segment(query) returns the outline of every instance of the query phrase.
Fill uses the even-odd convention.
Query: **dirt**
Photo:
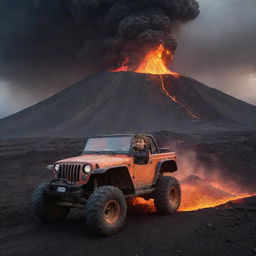
[[[31,209],[31,198],[33,190],[37,184],[50,179],[52,175],[45,167],[57,160],[79,154],[84,144],[84,139],[74,139],[33,138],[29,139],[18,139],[0,140],[0,171],[1,175],[0,186],[0,207],[1,211],[0,220],[0,245],[1,255],[139,255],[190,255],[256,255],[256,197],[249,198],[229,203],[218,207],[188,212],[180,212],[171,216],[161,216],[154,212],[148,212],[141,206],[130,207],[125,224],[121,232],[111,237],[103,238],[92,235],[85,226],[83,210],[74,210],[64,223],[52,224],[43,224],[35,218]],[[182,134],[158,133],[157,138],[163,146],[167,146],[178,149],[180,158],[185,157],[187,152],[195,151],[197,161],[208,169],[209,174],[214,168],[214,164],[222,167],[224,176],[232,174],[240,178],[241,183],[246,189],[251,191],[255,190],[256,140],[256,133],[221,133],[208,135],[208,141],[202,135],[184,136]],[[180,172],[186,171],[181,169]]]

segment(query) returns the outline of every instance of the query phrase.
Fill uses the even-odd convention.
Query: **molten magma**
[[[157,48],[149,51],[146,55],[143,60],[135,71],[137,73],[141,73],[156,74],[160,75],[164,74],[168,74],[178,78],[180,75],[177,73],[172,71],[167,68],[165,59],[169,59],[169,63],[171,60],[172,62],[173,56],[172,52],[164,48],[162,44],[160,44]]]
[[[173,59],[173,53],[169,50],[165,49],[163,45],[161,44],[156,48],[151,50],[147,53],[142,61],[134,72],[139,73],[143,73],[160,75],[167,74],[173,76],[177,78],[180,76],[178,73],[172,71],[167,68],[167,63],[170,63]],[[123,63],[120,67],[113,70],[111,71],[114,72],[127,71],[131,71],[129,68],[129,61],[130,63],[129,57],[125,57]]]
[[[151,50],[147,53],[137,69],[133,72],[139,73],[143,73],[159,75],[161,82],[161,87],[163,91],[171,100],[177,104],[189,115],[193,118],[195,119],[199,119],[199,117],[195,114],[190,111],[185,105],[178,101],[176,97],[168,92],[165,86],[162,75],[170,75],[176,78],[178,78],[181,76],[179,74],[168,69],[167,64],[168,63],[170,63],[173,59],[173,53],[169,50],[165,49],[163,45],[161,44],[156,48]],[[116,72],[125,71],[129,71],[129,59],[130,58],[126,57],[121,67],[111,71]]]
[[[163,80],[162,75],[160,75],[161,85],[162,89],[166,95],[167,96],[173,101],[176,103],[186,111],[184,112],[188,112],[186,113],[195,119],[199,119],[199,116],[198,116],[190,111],[187,107],[177,100],[175,96],[170,94],[165,87],[164,81]]]
[[[253,195],[244,194],[234,195],[224,192],[220,194],[217,189],[215,193],[212,191],[209,193],[199,187],[191,186],[186,184],[181,186],[182,190],[182,198],[180,206],[178,211],[191,211],[218,206],[232,200],[243,199],[246,197],[253,196]],[[146,212],[155,212],[156,210],[154,206],[154,200],[152,199],[146,200],[137,196],[132,202],[132,205],[138,207]]]
[[[213,190],[208,191],[208,189],[203,188],[199,187],[191,186],[188,184],[183,184],[182,187],[182,199],[179,211],[191,211],[205,208],[214,207],[225,203],[229,201],[238,199],[243,198],[248,195],[233,195],[223,191],[216,189],[215,191]]]

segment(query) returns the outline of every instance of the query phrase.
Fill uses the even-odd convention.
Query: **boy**
[[[149,160],[149,151],[146,146],[147,144],[147,140],[145,136],[140,134],[135,136],[135,147],[133,147],[133,151],[134,163],[137,164],[147,164]]]

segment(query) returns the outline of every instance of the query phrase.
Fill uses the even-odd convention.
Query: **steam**
[[[179,169],[178,173],[174,173],[175,177],[182,180],[192,175],[198,176],[199,177],[209,184],[231,194],[238,195],[246,194],[248,192],[245,187],[241,185],[238,181],[233,178],[228,171],[224,169],[219,162],[218,158],[214,154],[208,159],[208,163],[200,161],[200,157],[197,152],[190,150],[191,151],[186,151],[178,154],[177,164]]]
[[[128,57],[129,61],[128,65],[133,71],[137,66],[147,52],[151,49],[156,47],[160,44],[163,44],[165,48],[171,51],[175,51],[177,44],[171,34],[179,24],[187,22],[196,18],[199,13],[199,4],[194,0],[140,0],[134,1],[124,0],[120,1],[114,0],[102,0],[96,1],[94,0],[80,1],[73,0],[69,2],[69,7],[74,17],[79,23],[84,25],[84,29],[87,36],[83,53],[86,54],[96,51],[103,56],[102,63],[106,69],[114,69],[120,66]],[[95,40],[103,42],[95,49]]]

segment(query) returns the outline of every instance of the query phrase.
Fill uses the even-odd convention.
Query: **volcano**
[[[186,132],[199,132],[224,129],[250,129],[256,125],[256,107],[234,98],[218,90],[211,88],[185,76],[175,77],[171,75],[157,75],[129,72],[102,72],[89,77],[45,100],[15,114],[0,120],[0,137],[82,137],[101,134],[133,132],[173,131]]]

